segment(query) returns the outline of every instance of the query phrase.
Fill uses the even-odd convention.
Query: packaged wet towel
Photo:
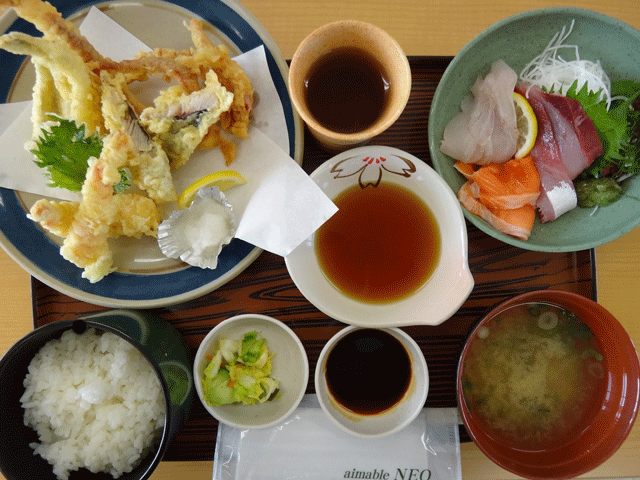
[[[397,433],[386,437],[369,439],[352,436],[333,424],[320,407],[315,395],[306,395],[294,413],[281,423],[271,428],[255,430],[244,430],[219,424],[213,470],[213,480],[299,480],[375,479],[380,480],[461,480],[460,448],[457,412],[455,408],[426,408],[409,426]]]

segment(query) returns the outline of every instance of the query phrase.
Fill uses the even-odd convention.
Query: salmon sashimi
[[[454,159],[468,163],[484,164],[505,162],[512,158],[517,148],[518,133],[515,106],[513,100],[513,91],[517,81],[517,73],[502,60],[498,60],[491,65],[491,70],[484,79],[478,77],[471,90],[472,94],[464,98],[461,103],[461,111],[453,117],[445,127],[440,149],[444,153]]]
[[[467,163],[460,161],[455,161],[454,168],[460,173],[468,180],[472,177],[475,172],[480,168],[480,166],[472,163]]]
[[[536,213],[535,208],[531,205],[527,204],[521,207],[513,209],[506,209],[492,208],[485,205],[481,201],[474,197],[471,186],[472,182],[470,179],[460,189],[458,193],[458,198],[462,205],[470,212],[480,217],[497,229],[502,232],[522,240],[527,240],[531,233],[535,221]]]
[[[491,164],[477,168],[473,171],[459,162],[455,163],[458,171],[464,170],[468,174],[462,173],[468,180],[472,180],[472,190],[476,192],[474,196],[487,205],[495,208],[508,209],[518,208],[527,204],[534,206],[540,193],[540,179],[532,158],[528,156],[519,159],[513,159],[503,164]]]
[[[502,232],[524,240],[529,237],[535,218],[535,208],[540,192],[540,178],[532,158],[528,156],[520,159],[514,159],[502,164],[491,164],[483,166],[471,165],[456,161],[455,168],[468,179],[458,192],[458,199],[470,212],[481,217]]]

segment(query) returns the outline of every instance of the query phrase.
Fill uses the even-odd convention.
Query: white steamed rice
[[[115,479],[133,469],[155,443],[165,422],[165,404],[160,382],[148,361],[128,342],[112,333],[98,333],[92,328],[81,334],[67,330],[59,340],[51,340],[37,353],[31,362],[24,383],[26,390],[20,401],[25,410],[24,422],[38,433],[40,442],[31,444],[35,452],[52,464],[54,473],[60,480],[67,480],[70,472],[84,467],[93,472],[109,472]]]

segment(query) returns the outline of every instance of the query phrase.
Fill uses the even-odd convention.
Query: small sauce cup
[[[391,126],[398,118],[407,104],[411,88],[411,72],[408,60],[400,45],[384,30],[365,22],[353,20],[346,20],[330,23],[319,28],[306,37],[298,47],[291,61],[288,79],[290,96],[297,111],[313,135],[325,149],[335,152],[365,144]],[[365,63],[371,63],[371,68],[382,75],[385,88],[385,98],[377,119],[358,126],[357,119],[345,120],[353,110],[370,108],[372,101],[364,97],[360,100],[354,100],[356,108],[348,108],[346,113],[336,113],[337,117],[347,124],[338,129],[324,122],[312,113],[313,101],[309,88],[320,69],[318,64],[324,58],[345,50],[356,51],[368,60],[341,57],[342,63],[352,63],[346,67],[361,66]],[[339,65],[335,72],[343,72],[340,78],[333,78],[325,71],[324,81],[318,83],[317,98],[335,102],[336,89],[341,96],[346,92],[351,92],[344,101],[351,102],[351,96],[359,96],[364,90],[358,75],[345,74],[344,65]],[[324,112],[332,107],[323,104],[318,110]]]
[[[429,374],[425,358],[419,346],[408,334],[398,328],[370,329],[353,326],[349,326],[341,330],[326,343],[319,356],[316,366],[314,381],[319,402],[326,415],[341,429],[357,437],[374,438],[388,436],[401,430],[412,422],[421,412],[427,397],[429,385]],[[333,393],[327,377],[335,374],[328,365],[332,354],[337,351],[336,346],[348,336],[364,332],[364,336],[356,340],[365,350],[379,346],[379,334],[368,335],[368,331],[390,336],[401,344],[408,357],[409,363],[409,372],[399,370],[395,373],[399,376],[409,373],[409,381],[406,389],[399,399],[395,397],[388,407],[380,411],[365,412],[361,409],[348,409]],[[351,368],[346,361],[338,375],[353,375],[367,378],[376,373],[367,369],[376,368],[377,362],[369,362],[367,357],[356,356]],[[381,389],[387,389],[390,382],[388,375],[385,379],[385,372],[381,371],[376,385]],[[361,404],[366,404],[370,398],[363,398]],[[354,384],[358,384],[360,379],[353,377]],[[348,378],[341,378],[342,383],[348,382]],[[336,353],[343,360],[343,352]],[[397,369],[402,365],[407,366],[398,362]],[[351,403],[358,403],[354,397]],[[395,390],[389,394],[396,394]],[[356,397],[359,393],[353,392]],[[379,401],[380,396],[375,394]],[[358,368],[352,368],[355,364]]]

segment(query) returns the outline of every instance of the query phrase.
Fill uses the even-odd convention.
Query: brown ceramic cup
[[[297,49],[292,59],[288,76],[289,90],[293,104],[310,131],[323,147],[330,151],[337,152],[368,143],[374,137],[382,133],[396,121],[406,106],[411,88],[411,72],[407,57],[398,43],[384,30],[365,22],[353,20],[346,20],[330,23],[319,28],[304,39]],[[317,59],[328,52],[344,47],[350,47],[361,50],[378,61],[382,67],[388,82],[387,96],[383,109],[375,122],[363,129],[350,133],[343,133],[329,129],[321,123],[311,113],[306,96],[305,82],[309,77],[309,72]]]

